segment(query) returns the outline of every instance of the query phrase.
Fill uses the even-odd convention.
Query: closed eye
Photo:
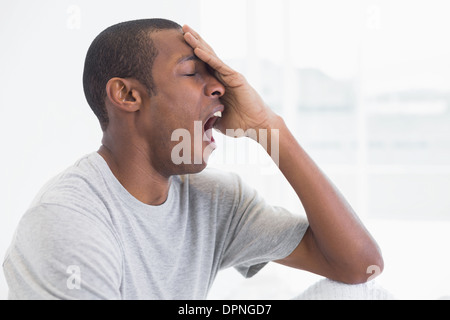
[[[193,77],[198,73],[192,73],[188,74],[184,74],[186,75],[184,76]]]

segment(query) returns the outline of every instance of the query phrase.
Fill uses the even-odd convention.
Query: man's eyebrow
[[[200,59],[195,55],[189,55],[187,56],[183,56],[177,60],[177,64],[178,64],[189,61],[200,61]]]

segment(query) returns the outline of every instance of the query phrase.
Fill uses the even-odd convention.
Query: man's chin
[[[209,158],[213,152],[216,147],[215,143],[209,143],[201,149],[201,154],[200,152],[191,154],[191,159],[187,158],[182,161],[177,163],[173,161],[172,173],[175,175],[191,174],[198,173],[202,171],[207,167]]]
[[[204,162],[201,164],[191,164],[185,165],[187,164],[179,165],[177,166],[176,173],[177,175],[194,174],[199,173],[204,170],[207,166],[207,164],[208,163]]]

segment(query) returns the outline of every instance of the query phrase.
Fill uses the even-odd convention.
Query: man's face
[[[198,172],[204,169],[210,153],[214,147],[212,135],[212,127],[216,119],[213,115],[217,110],[224,111],[219,99],[224,94],[225,88],[212,74],[208,66],[194,55],[194,50],[184,41],[182,30],[163,30],[152,34],[152,39],[158,50],[158,54],[154,61],[152,73],[156,93],[148,99],[149,103],[144,106],[141,116],[143,123],[142,129],[146,137],[152,157],[153,165],[158,166],[160,171],[165,171],[169,174],[177,174]],[[189,147],[182,150],[183,156],[186,157],[186,152],[190,152],[190,164],[174,164],[172,151],[175,146],[180,147],[181,137],[177,136],[177,141],[172,141],[172,135],[174,131],[182,129],[185,133],[189,132],[190,141],[185,141],[187,136],[183,137],[183,146]],[[177,157],[181,154],[177,152]]]

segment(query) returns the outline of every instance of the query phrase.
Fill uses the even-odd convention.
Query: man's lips
[[[212,117],[221,117],[224,110],[224,106],[222,105],[218,105],[213,109],[204,122],[205,123],[209,121]],[[220,115],[218,114],[220,111]]]
[[[213,133],[212,133],[214,125],[216,122],[220,117],[216,116],[212,116],[214,117],[209,118],[205,124],[204,125],[204,135],[207,139],[207,141],[214,142]]]
[[[214,142],[214,139],[212,135],[212,130],[216,122],[222,115],[223,109],[224,111],[224,105],[220,105],[213,109],[213,110],[204,123],[204,133],[205,137],[211,142]]]

